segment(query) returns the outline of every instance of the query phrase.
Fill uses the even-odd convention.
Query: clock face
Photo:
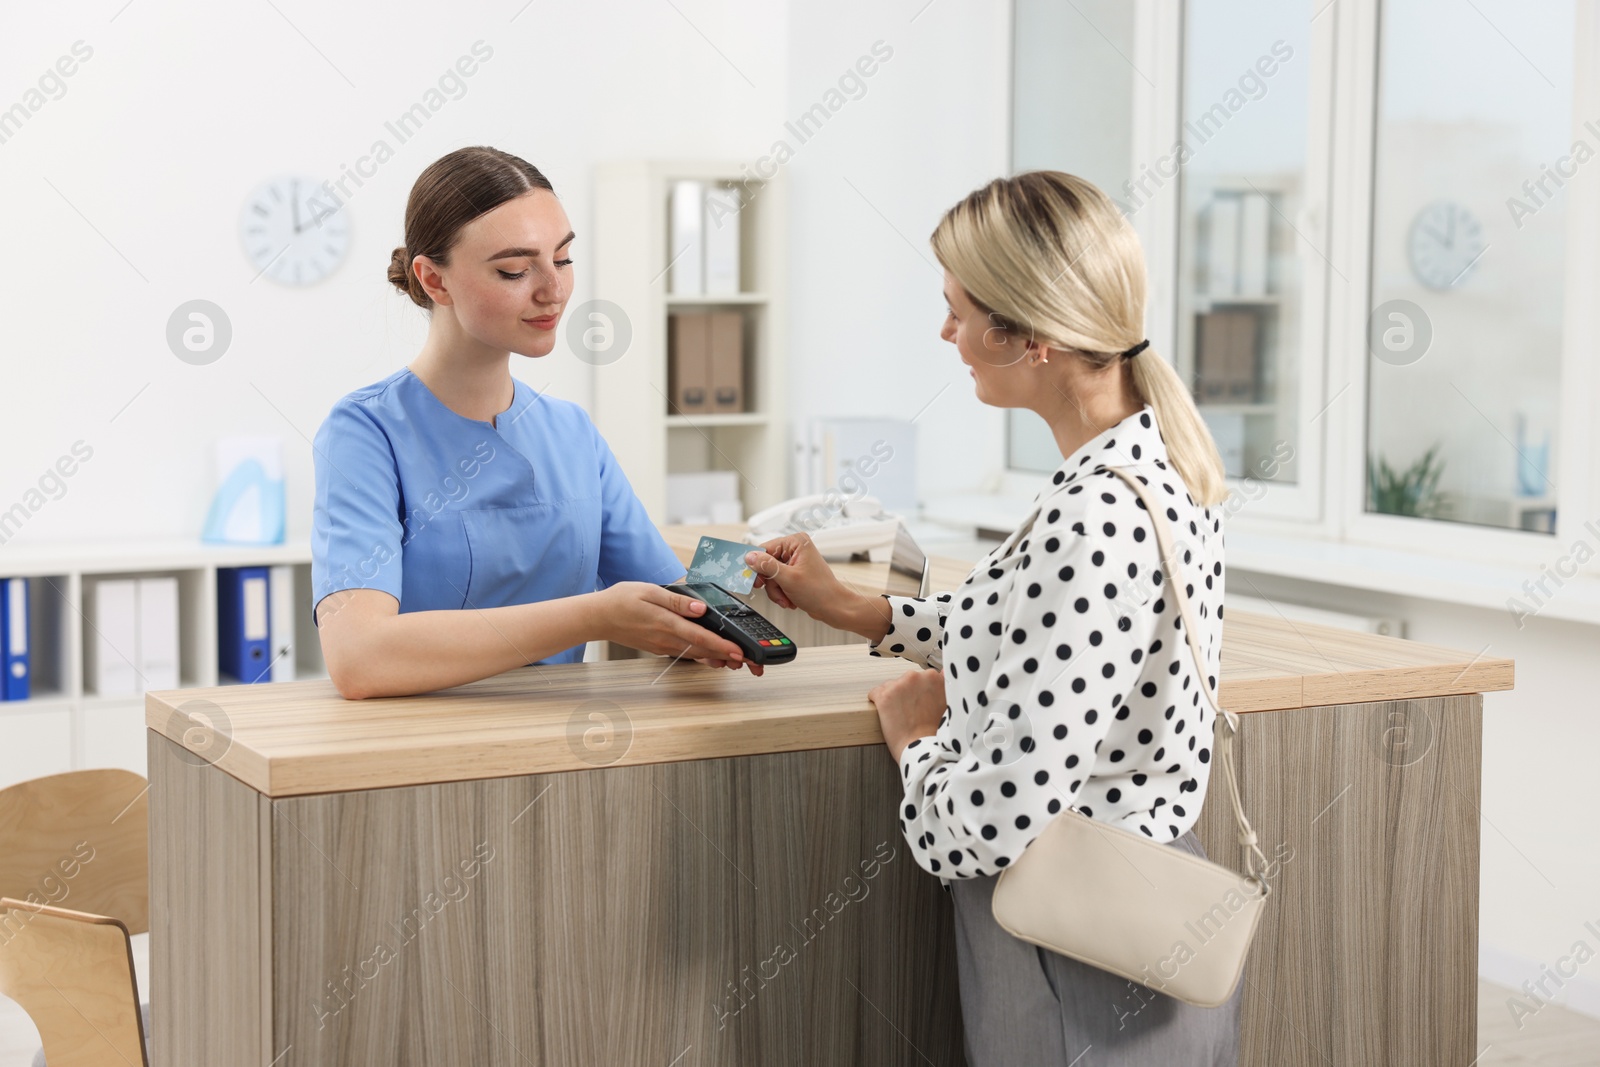
[[[1441,200],[1430,204],[1417,214],[1409,230],[1407,247],[1411,267],[1416,277],[1424,285],[1435,290],[1446,290],[1463,282],[1486,248],[1481,225],[1466,207],[1455,202]]]
[[[313,178],[289,175],[271,179],[256,187],[246,199],[239,216],[240,237],[247,257],[258,272],[282,284],[300,286],[313,284],[328,276],[344,258],[348,247],[347,216],[342,205]]]

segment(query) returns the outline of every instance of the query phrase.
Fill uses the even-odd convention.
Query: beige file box
[[[703,314],[674,314],[669,317],[669,415],[705,413],[712,411],[710,383],[710,316]]]

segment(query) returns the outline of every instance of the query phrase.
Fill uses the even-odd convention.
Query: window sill
[[[1600,625],[1600,581],[1581,573],[1563,580],[1552,568],[1514,567],[1368,545],[1258,534],[1234,530],[1226,532],[1226,568],[1506,612],[1514,620],[1521,609],[1544,618]],[[1549,573],[1544,592],[1530,584]]]
[[[1557,577],[1553,564],[1540,568],[1511,566],[1369,545],[1254,533],[1233,528],[1226,532],[1226,566],[1230,569],[1506,612],[1514,620],[1519,609],[1549,619],[1600,625],[1600,580],[1582,573],[1567,579]],[[1032,500],[996,494],[966,494],[934,499],[923,507],[921,519],[941,525],[1007,534],[1027,515]],[[1548,574],[1544,592],[1529,584]]]

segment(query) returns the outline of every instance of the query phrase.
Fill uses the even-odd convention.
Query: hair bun
[[[388,281],[418,306],[428,310],[431,306],[431,301],[413,274],[411,267],[413,257],[404,245],[393,250],[387,273]]]
[[[388,281],[401,291],[409,295],[411,291],[410,278],[410,259],[403,245],[393,250],[387,272]]]

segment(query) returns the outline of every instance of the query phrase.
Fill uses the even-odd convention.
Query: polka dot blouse
[[[1137,496],[1108,466],[1129,467],[1165,506],[1206,662],[1206,685],[1216,686],[1223,614],[1223,540],[1219,513],[1197,505],[1171,466],[1149,405],[1068,456],[1033,503],[1033,517],[976,565],[959,590],[927,598],[887,597],[893,614],[891,628],[870,654],[892,654],[944,672],[947,706],[936,734],[910,741],[900,759],[904,790],[899,823],[920,865],[944,881],[997,874],[1021,853],[1054,815],[1066,808],[1157,840],[1170,842],[1194,826],[1208,782],[1213,729],[1148,516]]]

